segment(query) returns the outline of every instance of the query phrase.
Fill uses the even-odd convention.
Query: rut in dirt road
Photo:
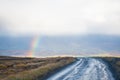
[[[96,59],[92,58],[80,58],[77,62],[63,70],[54,75],[47,79],[48,80],[115,80],[112,75],[112,74],[109,69],[107,65],[101,60]]]

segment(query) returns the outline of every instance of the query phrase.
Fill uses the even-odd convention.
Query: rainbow
[[[34,57],[36,55],[34,55],[36,51],[36,49],[38,46],[39,41],[40,37],[39,36],[35,36],[32,41],[30,45],[30,49],[27,54],[28,57]]]

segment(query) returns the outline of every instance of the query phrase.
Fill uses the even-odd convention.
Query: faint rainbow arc
[[[38,46],[40,38],[39,36],[35,36],[32,41],[30,45],[30,49],[27,54],[28,57],[34,57],[36,55],[34,55],[36,51],[36,49]]]

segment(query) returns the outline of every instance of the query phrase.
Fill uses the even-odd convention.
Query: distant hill
[[[34,50],[34,54],[38,56],[45,56],[62,55],[83,55],[100,54],[104,54],[108,53],[112,55],[119,55],[120,53],[120,36],[116,36],[100,35],[85,35],[83,36],[40,36],[38,37],[38,41]],[[8,36],[8,37],[3,36],[5,37],[0,37],[0,55],[26,55],[27,52],[31,49],[31,45],[33,45],[34,36],[26,36],[16,37],[12,37]]]
[[[6,56],[0,56],[0,60],[23,60],[30,59],[34,59],[34,57],[18,57]]]

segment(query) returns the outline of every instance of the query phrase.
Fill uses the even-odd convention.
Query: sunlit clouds
[[[120,1],[118,0],[18,0],[20,1],[12,0],[0,0],[0,34],[32,34],[55,35],[68,35],[91,34],[111,34],[120,35]]]

